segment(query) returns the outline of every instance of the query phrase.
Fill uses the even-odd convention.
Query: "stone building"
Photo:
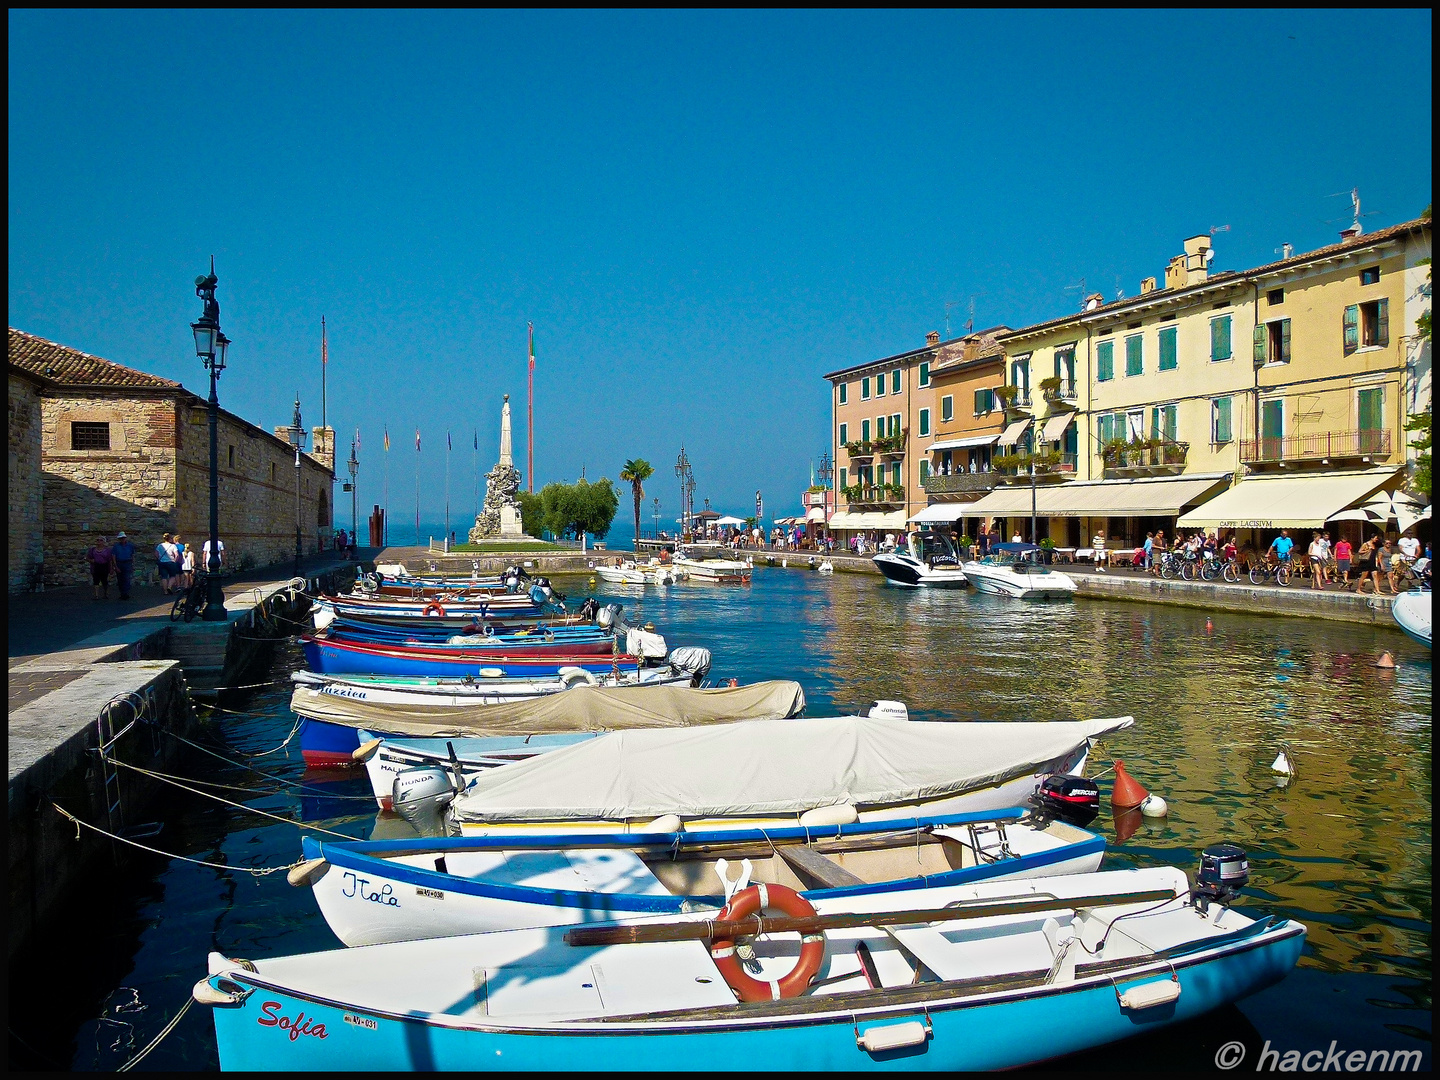
[[[40,417],[40,466],[43,479],[43,512],[34,519],[42,523],[45,584],[78,584],[88,580],[83,556],[94,535],[126,531],[138,547],[137,578],[149,581],[155,568],[151,551],[163,532],[178,532],[197,547],[209,536],[209,431],[207,402],[176,383],[11,328],[8,336],[11,369],[12,589],[15,581],[14,528],[17,461],[15,419],[26,399],[16,377],[36,385]],[[220,531],[230,569],[282,562],[293,556],[297,529],[295,452],[288,443],[222,408],[218,423]],[[304,553],[316,552],[332,533],[333,458],[302,452],[298,481],[300,533]],[[333,431],[315,428],[311,444],[333,454]]]
[[[43,489],[41,451],[42,445],[41,392],[47,381],[17,366],[12,361],[9,372],[9,391],[8,552],[9,592],[23,591],[33,586],[43,558],[42,523]]]

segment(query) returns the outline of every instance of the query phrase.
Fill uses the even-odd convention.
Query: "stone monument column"
[[[508,396],[505,395],[502,411],[499,461],[486,476],[486,494],[482,510],[469,534],[471,543],[492,539],[528,539],[524,531],[521,512],[515,496],[519,489],[520,475],[513,462],[511,415]]]

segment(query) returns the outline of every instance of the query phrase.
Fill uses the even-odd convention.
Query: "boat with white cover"
[[[1133,717],[1064,722],[960,723],[910,721],[874,716],[749,721],[701,727],[620,731],[474,776],[458,796],[434,795],[449,802],[448,831],[482,836],[534,831],[609,832],[642,830],[660,818],[679,819],[687,833],[750,826],[762,827],[904,819],[922,815],[997,811],[1025,803],[1045,778],[1056,772],[1081,776],[1093,741],[1134,725]]]
[[[1392,617],[1405,633],[1414,640],[1428,648],[1432,645],[1432,595],[1430,589],[1418,589],[1405,592],[1396,597],[1391,606]]]
[[[637,585],[669,585],[681,580],[684,572],[681,567],[653,559],[646,563],[638,563],[632,559],[627,559],[616,565],[598,565],[594,567],[595,574],[603,580],[611,583]]]
[[[699,1063],[744,1062],[767,1070],[846,1071],[902,1067],[975,1071],[1019,1067],[1189,1020],[1277,983],[1294,969],[1307,928],[1281,916],[1248,917],[1225,903],[1195,897],[1183,870],[1164,867],[807,900],[779,887],[746,889],[732,898],[732,912],[783,910],[785,917],[716,918],[712,912],[656,916],[619,925],[531,928],[248,960],[213,953],[192,997],[211,1008],[221,1069],[306,1073],[324,1070],[691,1070]],[[739,964],[735,940],[756,930],[751,974]],[[804,927],[803,942],[779,930]]]
[[[698,685],[706,667],[697,657],[695,668],[680,665],[680,659],[686,659],[685,647],[672,650],[670,662],[659,667],[646,667],[617,676],[611,673],[597,674],[578,667],[561,669],[554,677],[464,677],[343,674],[324,674],[304,670],[291,673],[291,681],[334,696],[380,704],[461,706],[488,705],[551,695],[582,685],[611,687],[615,686]]]
[[[1038,546],[1024,543],[1001,543],[993,546],[985,558],[964,562],[963,570],[971,585],[979,592],[1025,599],[1061,599],[1073,597],[1078,589],[1074,579],[1039,562],[1037,556],[1041,550]]]
[[[750,584],[752,579],[753,567],[749,562],[734,559],[716,558],[698,558],[691,554],[677,554],[673,560],[674,565],[681,568],[691,580],[709,583],[732,584]]]
[[[953,815],[898,822],[858,823],[829,828],[741,829],[695,837],[680,833],[344,841],[303,838],[303,865],[290,873],[291,885],[309,885],[332,931],[347,946],[528,927],[573,924],[722,908],[731,894],[752,884],[784,885],[811,899],[989,881],[1098,871],[1105,847],[1104,838],[1077,826],[1015,808],[998,814]],[[396,904],[368,902],[371,894],[399,898]]]
[[[964,587],[968,582],[950,538],[942,532],[926,529],[907,534],[894,552],[880,552],[873,557],[873,562],[888,581],[894,584],[912,587]]]

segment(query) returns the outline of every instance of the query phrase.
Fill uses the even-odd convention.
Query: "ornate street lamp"
[[[302,556],[301,523],[301,453],[306,435],[302,422],[299,395],[297,390],[292,425],[286,429],[288,440],[295,450],[296,488],[295,547],[295,562],[294,573],[297,578],[300,574],[300,564]]]
[[[658,497],[652,499],[653,507],[653,516],[655,531],[655,537],[657,541],[660,539],[659,520],[660,501]]]
[[[351,478],[350,487],[352,495],[352,544],[358,548],[358,511],[357,492],[358,488],[356,480],[358,474],[359,464],[356,452],[356,443],[352,440],[350,457],[347,463],[349,474]]]
[[[206,604],[202,617],[204,621],[226,621],[228,617],[224,604],[223,589],[219,573],[221,564],[218,519],[218,409],[217,382],[226,365],[229,341],[221,331],[219,323],[220,311],[214,293],[218,284],[212,257],[210,274],[197,277],[195,282],[196,294],[205,302],[200,320],[191,324],[197,353],[210,374],[210,390],[208,404],[210,447],[209,481],[210,485],[210,530]]]

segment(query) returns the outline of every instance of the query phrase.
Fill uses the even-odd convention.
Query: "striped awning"
[[[838,512],[832,515],[829,524],[830,530],[859,530],[866,529],[889,530],[904,530],[906,523],[906,513],[902,510],[888,513],[874,512]]]
[[[1042,442],[1057,442],[1061,440],[1065,432],[1075,420],[1075,414],[1071,412],[1065,412],[1050,416],[1045,422],[1041,436]]]
[[[1232,474],[1222,473],[1180,478],[1123,480],[1045,484],[1033,489],[1027,483],[1000,487],[967,507],[966,516],[996,516],[1029,515],[1033,509],[1041,517],[1166,516],[1175,515],[1188,506],[1196,505],[1230,482]]]
[[[999,445],[1004,446],[1014,446],[1031,424],[1031,417],[1026,417],[1008,425],[999,438]]]

